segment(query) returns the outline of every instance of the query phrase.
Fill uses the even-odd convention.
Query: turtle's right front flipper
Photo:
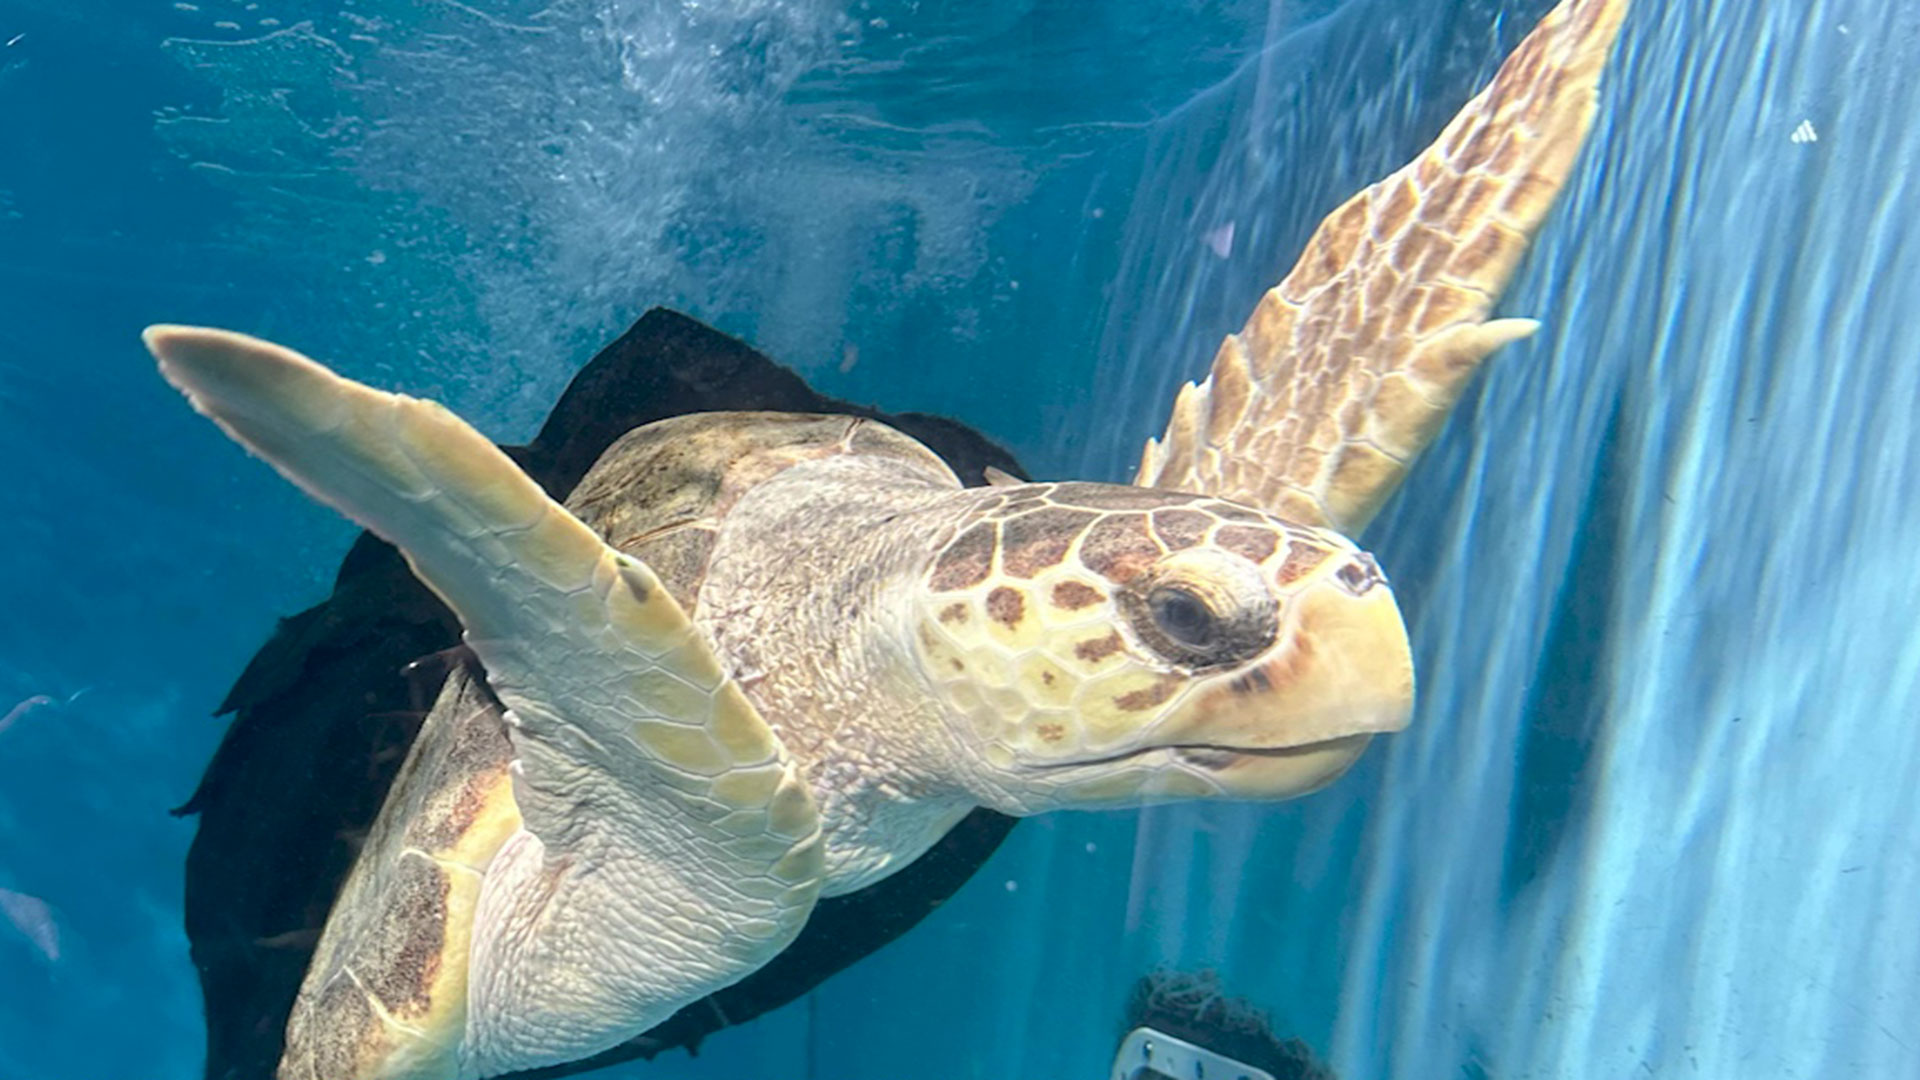
[[[388,1076],[478,1077],[569,1061],[616,1044],[760,966],[798,933],[817,894],[822,867],[818,814],[794,765],[673,598],[645,565],[610,547],[545,493],[490,442],[439,405],[360,386],[289,350],[233,333],[158,326],[145,336],[165,375],[204,414],[298,485],[400,547],[418,575],[454,609],[513,722],[514,798],[525,826],[489,851],[472,916],[471,948],[458,956],[467,928],[447,926],[439,963],[469,964],[467,979],[416,985],[410,1012],[374,986],[350,1009],[307,1014],[302,1046],[291,1040],[281,1074],[307,1080],[362,1080]],[[446,896],[395,888],[379,898],[393,918],[423,925],[458,918]],[[311,971],[301,1003],[316,991]]]
[[[1480,363],[1497,348],[1535,331],[1529,319],[1486,319],[1571,171],[1596,112],[1599,82],[1630,0],[1562,0],[1523,41],[1492,81],[1415,161],[1349,200],[1324,220],[1293,270],[1261,300],[1243,330],[1223,341],[1207,380],[1182,388],[1164,437],[1148,443],[1136,482],[1144,486],[1204,493],[1265,508],[1286,518],[1358,536],[1433,438]]]

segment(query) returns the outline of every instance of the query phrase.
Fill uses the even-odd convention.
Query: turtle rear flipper
[[[428,1012],[437,1029],[397,1023],[364,1006],[340,1019],[418,1037],[390,1054],[357,1061],[352,1080],[412,1071],[420,1058],[454,1053],[461,1074],[483,1076],[570,1060],[616,1044],[758,967],[796,935],[816,897],[821,873],[818,815],[802,780],[774,736],[650,568],[609,546],[546,494],[489,441],[438,405],[364,388],[287,349],[221,331],[159,326],[146,334],[164,375],[225,430],[300,486],[401,548],[418,575],[454,609],[511,720],[512,794],[524,823],[487,858],[472,918],[469,978],[432,993],[464,997],[463,1030],[452,1007]],[[416,904],[419,890],[398,889],[378,903]]]
[[[1528,319],[1485,320],[1546,213],[1567,180],[1596,112],[1599,80],[1629,0],[1564,0],[1526,37],[1485,90],[1464,107],[1433,144],[1410,164],[1349,200],[1322,222],[1293,271],[1262,299],[1241,332],[1224,340],[1205,382],[1183,386],[1164,437],[1147,444],[1137,481],[1142,486],[1201,492],[1269,509],[1289,519],[1357,536],[1404,477],[1413,459],[1431,442],[1471,376],[1496,348],[1533,333],[1538,324]]]

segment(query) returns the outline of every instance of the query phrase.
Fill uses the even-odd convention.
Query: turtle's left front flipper
[[[372,901],[389,907],[388,919],[329,920],[328,936],[340,925],[415,928],[401,947],[439,948],[432,979],[398,988],[362,985],[359,998],[318,1000],[313,972],[301,992],[306,1021],[290,1041],[281,1076],[349,1080],[404,1075],[486,1076],[569,1061],[615,1045],[760,966],[798,933],[817,895],[822,869],[818,814],[795,766],[674,599],[644,564],[612,548],[540,489],[489,441],[438,404],[369,389],[277,345],[222,331],[156,326],[145,336],[165,375],[203,413],[297,484],[401,548],[417,574],[457,613],[498,697],[511,710],[515,800],[524,827],[450,875],[481,874],[467,927],[448,890],[396,886]],[[434,999],[403,1015],[393,999],[407,992]],[[466,965],[466,978],[448,982],[444,964]]]
[[[1245,327],[1222,344],[1206,382],[1182,388],[1163,439],[1149,441],[1137,479],[1140,485],[1216,495],[1355,536],[1369,522],[1434,436],[1480,362],[1496,349],[1536,330],[1528,319],[1486,319],[1533,235],[1571,172],[1596,110],[1600,79],[1629,0],[1563,0],[1523,41],[1486,89],[1465,106],[1434,143],[1410,164],[1349,200],[1322,222],[1293,271],[1261,300]]]

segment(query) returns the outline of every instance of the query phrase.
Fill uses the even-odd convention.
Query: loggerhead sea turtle
[[[484,1077],[575,1060],[615,1045],[764,964],[795,936],[817,897],[860,889],[924,851],[975,805],[1015,814],[1186,798],[1286,798],[1319,788],[1350,766],[1373,734],[1403,727],[1412,706],[1411,655],[1393,597],[1372,560],[1350,543],[1431,439],[1479,361],[1536,324],[1485,317],[1578,154],[1626,0],[1564,0],[1423,156],[1331,214],[1294,270],[1222,347],[1204,384],[1183,387],[1164,438],[1149,443],[1135,488],[1061,482],[963,490],[938,456],[869,419],[765,413],[707,413],[648,424],[616,442],[561,507],[482,436],[436,404],[371,390],[281,347],[223,331],[155,326],[145,336],[166,377],[224,429],[295,482],[392,542],[459,617],[486,679],[449,678],[330,917],[289,1024],[283,1078]]]

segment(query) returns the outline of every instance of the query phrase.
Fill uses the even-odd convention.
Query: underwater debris
[[[1229,258],[1234,248],[1235,225],[1232,221],[1206,232],[1203,238],[1207,246],[1217,257],[1224,259]]]
[[[1140,978],[1130,996],[1122,1031],[1149,1027],[1260,1069],[1278,1080],[1337,1080],[1337,1074],[1318,1060],[1303,1039],[1276,1035],[1266,1012],[1246,999],[1227,997],[1216,971],[1180,972],[1162,970]]]
[[[36,897],[6,889],[0,887],[0,914],[4,914],[8,922],[32,943],[49,962],[57,962],[60,956],[59,928],[53,917],[52,910],[46,902]]]
[[[0,733],[3,733],[34,710],[56,704],[55,699],[43,694],[36,694],[16,703],[0,720]]]
[[[71,705],[85,695],[92,691],[93,687],[89,686],[67,695],[62,699],[44,694],[36,694],[24,699],[16,704],[0,718],[0,734],[4,732],[26,717],[30,713],[49,707]]]

